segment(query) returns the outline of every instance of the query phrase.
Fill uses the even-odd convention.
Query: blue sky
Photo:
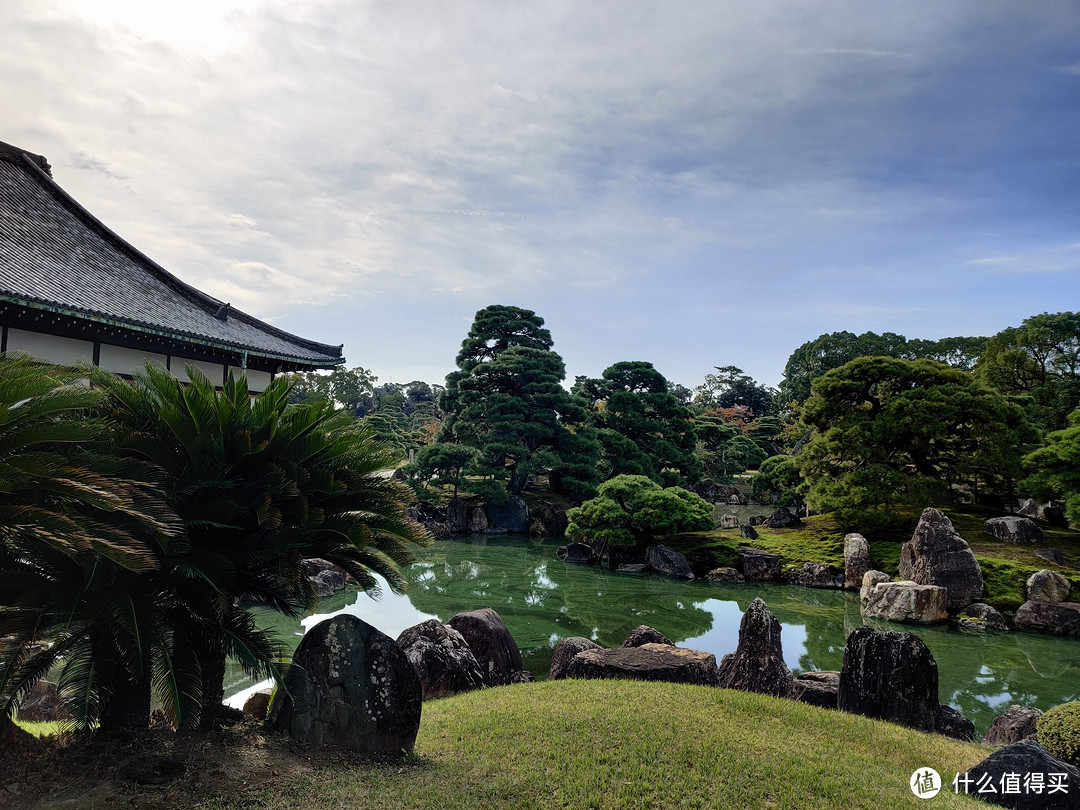
[[[922,338],[993,333],[1038,312],[1080,309],[1080,4],[1068,2],[775,0],[771,2],[361,2],[354,0],[196,0],[174,4],[127,0],[5,0],[0,29],[0,139],[47,156],[59,183],[120,234],[188,282],[293,332],[344,347],[350,365],[371,368],[383,381],[442,381],[477,309],[496,302],[534,309],[546,320],[570,373],[596,376],[619,360],[649,360],[670,379],[693,387],[715,366],[734,365],[775,386],[792,349],[826,331],[891,331]]]

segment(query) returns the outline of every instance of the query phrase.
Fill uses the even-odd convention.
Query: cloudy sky
[[[693,387],[716,365],[737,364],[763,383],[777,384],[792,349],[826,331],[894,331],[913,337],[991,334],[1038,312],[1080,309],[1080,4],[1053,0],[843,0],[522,2],[309,0],[2,0],[0,21],[0,139],[48,157],[57,182],[121,235],[189,283],[292,332],[345,347],[349,365],[371,368],[383,381],[442,381],[477,309],[498,302],[535,310],[546,320],[571,375],[596,375],[619,360],[650,360],[670,379]]]

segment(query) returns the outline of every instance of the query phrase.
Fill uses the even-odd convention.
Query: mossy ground
[[[1032,546],[1019,546],[1002,542],[985,532],[984,523],[989,517],[1001,516],[1000,512],[983,507],[963,506],[938,507],[949,517],[959,534],[969,543],[982,569],[985,584],[984,601],[1002,611],[1015,611],[1025,600],[1025,583],[1030,575],[1042,569],[1056,570],[1072,581],[1074,588],[1069,600],[1080,601],[1080,531],[1053,527],[1041,521],[1036,521],[1044,534],[1045,542]],[[668,537],[665,542],[685,554],[696,573],[703,574],[713,567],[735,565],[738,547],[745,545],[781,555],[782,570],[797,568],[806,561],[823,563],[837,573],[843,572],[843,540],[845,533],[830,514],[804,518],[802,527],[787,529],[757,527],[758,537],[755,541],[740,538],[736,529],[719,529],[708,532],[690,533]],[[901,544],[909,536],[901,537],[868,538],[874,565],[889,574],[897,576]],[[1065,564],[1060,566],[1036,556],[1036,549],[1055,547],[1062,552]]]

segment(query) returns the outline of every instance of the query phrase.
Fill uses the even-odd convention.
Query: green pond
[[[260,624],[275,631],[293,648],[305,630],[334,613],[351,612],[394,638],[404,629],[431,617],[445,621],[457,613],[489,606],[500,614],[521,649],[526,668],[538,679],[547,677],[552,650],[561,637],[584,636],[605,647],[619,646],[633,628],[644,623],[657,629],[681,646],[709,651],[719,659],[736,648],[741,614],[755,597],[761,597],[782,625],[784,657],[794,671],[841,669],[846,634],[865,623],[883,630],[911,630],[925,641],[939,664],[940,698],[973,720],[980,735],[1011,702],[1045,709],[1080,697],[1080,641],[1019,633],[978,634],[943,626],[918,627],[862,618],[857,594],[769,584],[713,585],[650,575],[621,574],[559,560],[554,550],[563,540],[534,540],[493,536],[437,542],[420,552],[420,560],[409,567],[409,594],[399,596],[386,590],[379,601],[351,590],[326,600],[318,613],[298,623],[270,613],[260,615]],[[251,687],[237,672],[228,691],[238,703]]]

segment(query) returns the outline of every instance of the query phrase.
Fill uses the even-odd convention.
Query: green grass
[[[276,810],[328,810],[332,808],[438,808],[445,810],[480,808],[789,808],[793,809],[923,807],[907,785],[916,768],[933,767],[947,779],[983,760],[989,750],[861,717],[752,694],[702,687],[621,681],[557,681],[490,689],[425,704],[414,756],[401,763],[316,770],[254,794],[206,803],[205,810],[222,810],[256,806]],[[934,800],[936,808],[979,808],[974,799],[944,791]]]
[[[22,720],[16,716],[14,722],[21,728],[36,737],[45,737],[57,735],[61,733],[61,723],[58,721],[46,721],[42,722]]]

